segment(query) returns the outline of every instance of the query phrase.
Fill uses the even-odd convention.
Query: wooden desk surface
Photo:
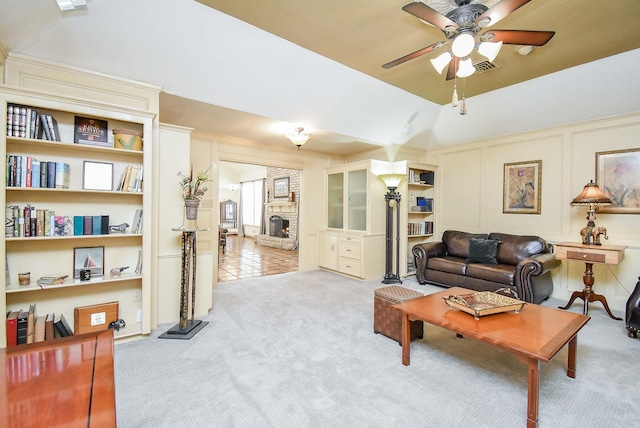
[[[566,345],[589,320],[588,316],[527,303],[519,313],[509,312],[485,316],[476,321],[472,315],[461,311],[449,309],[442,297],[472,293],[475,291],[457,287],[455,287],[392,306],[409,315],[409,320],[422,320],[472,338],[483,341],[525,357],[547,362],[551,360],[562,347]]]
[[[3,397],[0,406],[0,427],[44,427],[51,426],[80,427],[116,427],[116,421],[113,352],[113,329],[100,332],[67,337],[33,344],[16,346],[0,350],[0,364],[4,378],[0,388]]]

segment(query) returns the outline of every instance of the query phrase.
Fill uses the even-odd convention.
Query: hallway
[[[241,279],[271,275],[288,272],[294,272],[298,270],[298,251],[283,250],[265,246],[257,245],[252,237],[239,237],[236,235],[227,235],[226,253],[219,252],[218,282],[227,282]]]

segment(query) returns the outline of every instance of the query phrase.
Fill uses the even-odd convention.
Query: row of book
[[[40,113],[31,107],[12,104],[8,104],[7,109],[6,135],[10,137],[16,137],[36,139],[44,139],[52,141],[61,141],[57,121],[53,116]]]
[[[53,313],[40,316],[36,315],[36,304],[31,304],[28,310],[16,310],[8,312],[6,318],[6,328],[7,346],[13,346],[41,342],[46,340],[73,335],[73,331],[62,313],[57,315]]]
[[[68,189],[70,177],[70,166],[68,163],[59,161],[40,161],[30,156],[14,155],[6,155],[6,170],[5,187],[61,188]]]
[[[143,165],[128,165],[125,169],[121,175],[116,189],[117,191],[132,192],[142,192],[143,176]]]
[[[417,184],[434,185],[434,181],[435,175],[433,171],[418,171],[410,169],[408,179],[408,183],[413,184]]]
[[[109,234],[109,215],[79,216],[68,216],[56,215],[54,210],[42,209],[37,209],[29,204],[21,209],[16,205],[9,205],[5,207],[5,237],[47,237]]]
[[[412,222],[408,223],[408,236],[419,235],[428,235],[433,234],[434,228],[434,222],[430,221],[424,221],[420,222]]]

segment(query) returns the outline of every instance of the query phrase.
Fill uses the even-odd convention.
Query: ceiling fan
[[[452,41],[452,51],[444,53],[431,61],[435,69],[440,73],[449,65],[446,80],[450,80],[456,77],[467,77],[476,72],[470,57],[474,50],[490,60],[494,60],[503,44],[508,44],[528,46],[544,46],[554,35],[555,31],[499,30],[489,30],[483,33],[479,34],[485,28],[495,24],[502,19],[531,0],[453,0],[449,0],[455,7],[444,15],[422,2],[418,1],[405,5],[402,9],[420,19],[441,29],[448,40],[438,42],[385,64],[381,67],[388,69],[428,53],[438,50]]]

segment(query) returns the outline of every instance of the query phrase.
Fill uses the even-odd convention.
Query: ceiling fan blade
[[[439,28],[444,31],[448,27],[452,27],[458,30],[459,25],[454,21],[439,13],[433,9],[421,2],[413,2],[404,6],[402,9],[418,18],[431,24]]]
[[[459,68],[459,64],[460,58],[455,56],[454,56],[452,60],[449,65],[446,78],[447,81],[450,80],[454,79],[458,68]]]
[[[520,7],[532,0],[502,0],[490,8],[484,13],[477,18],[475,22],[480,23],[485,20],[489,18],[489,22],[486,24],[481,24],[482,27],[486,27],[495,24],[502,19]]]
[[[484,41],[499,42],[501,41],[505,44],[536,46],[543,46],[555,35],[555,31],[537,31],[515,30],[491,30],[484,33],[480,38]]]
[[[395,60],[382,65],[383,68],[388,69],[405,62],[433,51],[439,48],[445,44],[445,42],[438,42],[426,47],[404,56]]]

